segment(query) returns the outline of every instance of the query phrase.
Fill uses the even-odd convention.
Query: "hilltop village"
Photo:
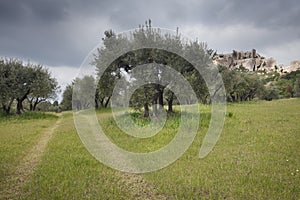
[[[262,73],[277,72],[281,74],[288,73],[295,71],[300,69],[300,61],[294,61],[288,66],[278,65],[276,64],[276,60],[273,58],[267,58],[257,53],[256,49],[252,49],[251,51],[245,51],[247,52],[233,50],[233,52],[232,53],[224,54],[218,54],[216,52],[213,56],[213,60],[214,64],[221,65],[226,67],[230,69],[243,69],[248,71],[251,72],[257,71],[258,73]]]

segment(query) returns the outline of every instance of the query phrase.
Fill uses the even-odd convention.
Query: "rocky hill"
[[[251,72],[256,71],[264,73],[277,72],[281,74],[288,73],[293,71],[300,70],[300,61],[295,61],[291,62],[290,66],[277,65],[275,59],[271,58],[266,58],[257,53],[255,49],[250,50],[252,51],[247,51],[245,52],[233,50],[233,52],[228,54],[219,54],[215,53],[213,56],[213,60],[215,64],[224,66],[229,68],[230,69],[243,69]]]

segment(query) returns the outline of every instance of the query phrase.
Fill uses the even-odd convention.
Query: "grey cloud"
[[[41,1],[36,0],[31,2],[31,4],[27,6],[28,9],[31,13],[32,14],[31,19],[35,19],[40,21],[43,22],[49,23],[54,22],[61,20],[63,20],[67,15],[67,13],[65,9],[64,8],[68,5],[62,1],[57,0],[55,1],[51,0]]]
[[[16,23],[16,24],[32,22],[36,22],[38,21],[47,23],[54,22],[58,20],[62,20],[66,14],[64,10],[67,4],[65,2],[57,0],[45,0],[41,1],[37,0],[28,0],[24,1],[20,0],[11,1],[5,0],[0,2],[0,19],[2,23]]]
[[[86,54],[101,37],[104,30],[112,28],[117,31],[121,31],[134,28],[143,23],[146,19],[152,18],[153,26],[157,26],[174,29],[178,26],[183,29],[188,28],[206,27],[206,34],[202,35],[203,40],[214,40],[213,44],[215,49],[226,49],[230,51],[234,48],[246,48],[269,49],[287,43],[299,41],[300,25],[300,6],[297,0],[282,1],[278,0],[268,1],[221,0],[199,1],[195,0],[185,1],[161,1],[157,0],[153,1],[132,0],[102,1],[94,0],[90,1],[78,0],[16,0],[12,1],[2,0],[0,4],[0,56],[14,56],[38,61],[46,65],[69,66],[79,66]],[[244,30],[243,35],[236,32],[223,34],[224,30],[231,29],[241,31],[234,28],[239,25],[249,28],[250,35]],[[211,31],[216,38],[210,38]]]
[[[282,26],[286,27],[287,26],[299,26],[300,24],[299,20],[298,20],[300,16],[299,3],[297,0],[290,0],[284,1],[280,0],[266,1],[261,1],[257,0],[253,1],[242,1],[234,0],[228,5],[230,5],[228,9],[225,13],[225,15],[230,16],[244,23],[251,23],[257,26],[261,26],[273,28],[277,28]]]
[[[168,11],[168,17],[171,19],[177,19],[177,21],[181,21],[180,19],[186,20],[188,23],[195,24],[199,23],[207,25],[223,27],[238,24],[251,24],[258,27],[273,28],[277,28],[289,26],[299,26],[300,24],[299,17],[300,19],[300,6],[298,0],[290,0],[284,1],[278,0],[268,1],[252,0],[254,1],[234,0],[222,1],[216,0],[209,1],[183,1],[174,5],[171,10]]]

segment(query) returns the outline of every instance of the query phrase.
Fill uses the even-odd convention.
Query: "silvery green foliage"
[[[58,88],[56,79],[51,77],[51,75],[49,71],[41,65],[33,64],[29,63],[25,64],[21,61],[16,59],[7,59],[3,60],[0,60],[0,84],[1,88],[0,95],[0,102],[3,110],[9,115],[13,101],[17,102],[16,112],[20,115],[23,111],[23,101],[28,100],[30,106],[29,110],[34,110],[39,103],[55,96],[55,93]]]

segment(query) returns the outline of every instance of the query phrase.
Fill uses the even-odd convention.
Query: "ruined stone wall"
[[[251,72],[256,71],[266,72],[266,73],[275,71],[280,73],[284,73],[284,67],[282,66],[277,66],[276,61],[275,59],[271,58],[266,59],[266,58],[257,53],[256,49],[252,49],[251,51],[245,51],[247,52],[233,50],[233,52],[228,54],[215,54],[213,58],[215,64],[220,65],[222,65],[231,69],[243,69]]]

